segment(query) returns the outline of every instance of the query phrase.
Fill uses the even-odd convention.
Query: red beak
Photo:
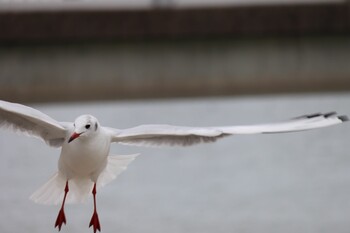
[[[69,143],[80,136],[82,134],[80,133],[81,134],[77,133],[74,132],[68,141],[68,143]]]

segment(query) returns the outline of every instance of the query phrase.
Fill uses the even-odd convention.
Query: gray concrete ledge
[[[348,37],[307,37],[295,39],[280,38],[266,39],[210,40],[200,41],[196,40],[172,42],[122,43],[43,46],[22,46],[0,47],[0,98],[15,101],[58,101],[104,99],[143,98],[251,94],[295,92],[341,91],[350,90],[350,42]]]

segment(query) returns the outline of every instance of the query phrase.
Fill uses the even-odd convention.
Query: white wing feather
[[[58,122],[41,112],[32,108],[19,104],[2,101],[0,99],[0,128],[8,128],[14,130],[14,131],[23,133],[29,136],[39,137],[45,141],[49,145],[55,147],[60,147],[62,144],[66,136],[66,128]]]
[[[275,123],[237,126],[211,127],[189,127],[166,125],[143,125],[128,129],[121,130],[110,128],[106,128],[112,136],[112,142],[130,145],[145,146],[156,146],[167,145],[174,146],[176,145],[187,146],[203,142],[213,142],[220,138],[231,135],[244,134],[278,133],[290,132],[307,130],[339,124],[349,119],[345,116],[339,116],[334,112],[324,114],[315,114],[298,117],[287,121]]]

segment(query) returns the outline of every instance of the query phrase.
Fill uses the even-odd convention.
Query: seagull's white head
[[[76,118],[76,119],[73,126],[74,126],[74,130],[73,133],[69,139],[68,143],[72,142],[74,140],[79,137],[90,137],[96,133],[99,129],[99,125],[98,120],[94,117],[90,115],[83,115]]]

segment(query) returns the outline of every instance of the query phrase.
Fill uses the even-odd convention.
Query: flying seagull
[[[93,226],[94,233],[101,230],[96,204],[96,191],[117,177],[138,154],[131,155],[117,156],[109,154],[111,143],[115,143],[139,146],[160,146],[164,145],[175,146],[188,146],[200,143],[214,142],[218,139],[231,135],[246,134],[281,133],[307,130],[339,124],[348,121],[348,117],[344,115],[339,116],[334,112],[323,114],[319,113],[310,115],[306,115],[275,123],[249,125],[214,127],[190,127],[166,125],[142,125],[127,129],[118,129],[101,126],[97,119],[90,115],[81,115],[72,122],[60,122],[33,108],[19,104],[0,100],[0,128],[8,128],[21,133],[39,138],[52,147],[61,147],[61,152],[58,164],[58,171],[40,188],[29,197],[35,202],[45,204],[61,204],[55,224],[59,231],[66,220],[64,209],[65,203],[74,203],[83,202],[92,192],[94,205],[94,210],[89,226]]]

